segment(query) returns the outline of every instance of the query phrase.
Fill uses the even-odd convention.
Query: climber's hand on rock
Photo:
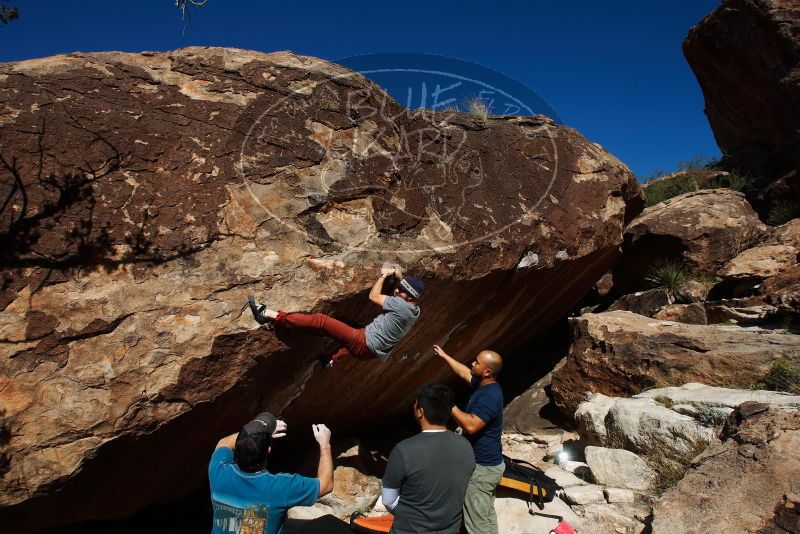
[[[322,424],[313,424],[312,428],[314,436],[320,447],[325,447],[330,445],[331,433],[330,429],[328,429],[326,425]]]
[[[446,352],[438,345],[434,345],[434,353],[438,356],[442,358],[448,356]]]
[[[396,266],[393,264],[389,262],[384,262],[381,268],[381,272],[382,276],[386,277],[390,275],[395,274]]]
[[[281,438],[286,436],[287,432],[287,425],[285,421],[281,420],[277,420],[276,428],[272,435],[273,438]]]

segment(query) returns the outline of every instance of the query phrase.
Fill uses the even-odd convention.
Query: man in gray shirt
[[[410,331],[420,314],[420,309],[417,303],[421,297],[424,287],[422,280],[413,276],[403,277],[395,265],[384,264],[380,276],[371,289],[369,295],[370,301],[382,307],[382,312],[365,328],[360,329],[354,328],[325,314],[288,313],[283,311],[270,309],[249,297],[248,302],[257,323],[309,329],[325,334],[342,344],[332,357],[324,362],[330,367],[348,355],[352,355],[359,359],[379,358],[384,362],[398,342]],[[393,295],[382,295],[382,290],[385,278],[393,274],[400,279],[398,287],[393,291]]]
[[[382,500],[386,508],[395,515],[391,534],[416,534],[424,532],[434,534],[454,534],[459,532],[466,489],[475,466],[475,461],[471,446],[466,439],[446,429],[454,399],[451,390],[441,383],[429,382],[422,387],[414,405],[414,414],[422,430],[419,434],[398,443],[391,452],[382,483]]]

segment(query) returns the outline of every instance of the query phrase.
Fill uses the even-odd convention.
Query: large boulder
[[[695,273],[714,274],[732,258],[759,240],[768,230],[742,194],[728,189],[709,189],[683,194],[659,203],[646,209],[626,227],[621,259],[614,267],[614,291],[624,294],[643,287],[649,270],[661,260],[674,260],[682,262],[688,270]]]
[[[311,519],[328,514],[332,514],[343,520],[347,520],[355,512],[365,513],[371,510],[379,499],[381,490],[381,483],[380,479],[370,474],[370,462],[365,458],[371,451],[366,451],[361,443],[357,443],[334,458],[334,488],[331,493],[323,497],[312,506],[291,508],[288,512],[288,517],[295,519]]]
[[[584,449],[585,459],[595,480],[602,485],[614,488],[622,488],[643,491],[647,491],[651,489],[656,473],[638,456],[633,452],[622,449],[589,446]]]
[[[670,456],[685,454],[703,447],[715,439],[716,433],[714,429],[690,416],[679,413],[662,405],[650,398],[610,398],[600,394],[593,394],[576,409],[575,417],[582,442],[603,447],[622,449],[639,454],[650,455],[656,454]]]
[[[6,529],[30,531],[80,519],[125,516],[153,502],[174,499],[203,487],[207,462],[214,443],[264,408],[283,415],[291,424],[290,451],[312,443],[309,422],[326,422],[338,435],[368,431],[406,417],[416,389],[428,379],[454,380],[429,348],[436,342],[465,362],[488,345],[506,354],[551,325],[582,297],[615,260],[625,224],[642,204],[638,184],[628,169],[599,146],[543,117],[502,117],[477,126],[467,114],[406,110],[370,81],[335,64],[286,52],[268,54],[234,49],[188,48],[170,52],[73,54],[0,65],[3,206],[0,221],[2,288],[0,299],[0,391],[9,440],[2,453],[9,459],[0,487],[0,521]],[[346,362],[329,372],[319,373],[316,357],[334,348],[320,337],[259,329],[244,306],[247,294],[257,294],[279,309],[323,311],[362,326],[377,313],[366,298],[382,260],[396,261],[427,281],[421,321],[386,362]]]
[[[800,413],[789,413],[779,409],[765,407],[756,410],[746,404],[732,421],[738,421],[729,430],[729,438],[710,447],[696,460],[684,477],[655,503],[653,511],[652,532],[656,534],[679,532],[700,532],[708,525],[721,532],[798,532],[796,504],[791,502],[800,476]],[[750,415],[743,418],[743,412]]]
[[[629,397],[649,388],[696,382],[717,386],[749,388],[764,378],[775,360],[795,354],[800,348],[800,337],[755,327],[744,328],[726,325],[694,325],[653,319],[624,311],[614,311],[595,314],[588,314],[572,319],[573,343],[565,364],[553,374],[551,387],[555,404],[567,415],[572,415],[587,392],[597,392],[612,397]]]
[[[800,265],[796,265],[766,280],[759,288],[759,292],[765,302],[785,312],[800,313]]]
[[[727,160],[726,166],[742,174],[764,178],[756,185],[761,190],[775,180],[768,194],[772,201],[797,202],[800,186],[800,176],[796,173],[800,162],[800,54],[800,4],[792,0],[724,0],[715,10],[691,29],[683,44],[684,53],[697,78],[705,98],[705,111],[717,142]]]
[[[756,293],[760,283],[764,280],[786,271],[796,265],[799,250],[792,245],[764,245],[747,249],[726,263],[718,273],[722,280],[713,287],[709,294],[709,298],[716,299],[728,297],[746,297]]]
[[[750,248],[733,258],[720,270],[719,275],[724,278],[735,279],[747,278],[752,279],[764,279],[775,275],[797,264],[798,249],[792,246],[778,245],[768,245]]]
[[[800,396],[784,392],[747,389],[735,389],[710,386],[698,383],[688,383],[678,387],[657,388],[643,392],[634,397],[639,398],[650,398],[669,405],[674,410],[684,409],[696,417],[702,413],[717,412],[726,417],[738,406],[746,402],[756,402],[775,406],[787,411],[800,411]]]

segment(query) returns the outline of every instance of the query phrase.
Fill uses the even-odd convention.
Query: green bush
[[[659,171],[645,180],[643,191],[647,208],[670,198],[686,193],[706,189],[728,188],[737,191],[743,191],[748,188],[752,180],[744,176],[734,173],[724,175],[714,168],[718,161],[700,156],[696,156],[688,160],[676,163],[677,172],[667,175]]]
[[[672,291],[676,290],[691,278],[691,274],[680,260],[660,260],[648,269],[644,280],[653,288],[662,287]]]
[[[711,189],[728,188],[733,190],[743,192],[747,187],[750,181],[745,177],[736,173],[732,173],[728,175],[713,175],[705,181],[703,189]]]
[[[697,406],[698,410],[698,415],[697,420],[706,427],[720,427],[724,425],[727,419],[727,414],[704,405]]]
[[[652,489],[656,495],[661,495],[680,481],[685,475],[691,464],[692,460],[705,450],[708,446],[708,442],[701,440],[697,440],[685,451],[680,451],[667,447],[652,450],[645,456],[645,460],[656,473],[656,477],[653,483]]]
[[[773,362],[771,369],[763,380],[757,385],[758,389],[763,389],[773,391],[781,391],[800,395],[800,357],[796,356],[791,356],[786,358],[781,358]]]
[[[794,202],[787,202],[778,202],[770,208],[766,221],[770,225],[775,226],[779,226],[788,222],[793,219],[800,217],[800,205]]]
[[[655,180],[647,183],[643,191],[647,208],[663,201],[685,193],[699,190],[700,188],[697,178],[696,173],[682,172],[671,177],[664,178]]]

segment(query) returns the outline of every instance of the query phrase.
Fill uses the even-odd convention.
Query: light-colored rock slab
[[[767,278],[789,268],[797,263],[798,249],[790,245],[769,245],[751,248],[739,254],[728,262],[719,273],[723,278]]]
[[[704,406],[710,408],[724,408],[728,413],[744,402],[753,401],[773,405],[789,411],[795,411],[800,410],[800,395],[793,395],[788,393],[762,390],[750,390],[726,388],[710,386],[698,383],[688,383],[678,387],[671,387],[652,389],[634,396],[634,398],[665,398],[676,404],[686,404],[696,406]]]
[[[626,530],[634,527],[636,523],[635,519],[619,513],[612,505],[606,504],[590,504],[584,507],[584,521],[587,523],[601,523],[605,525],[605,532],[612,532],[618,529]]]
[[[634,503],[635,499],[635,495],[633,491],[629,489],[619,488],[604,488],[603,492],[608,503]]]
[[[627,450],[589,446],[584,451],[586,461],[596,481],[603,485],[642,491],[646,491],[651,488],[657,474],[636,454]]]
[[[596,443],[623,448],[639,453],[646,453],[657,449],[666,448],[682,453],[695,449],[700,442],[709,443],[717,437],[714,430],[703,425],[691,417],[680,414],[659,404],[652,398],[610,398],[596,395],[588,403],[596,401],[598,405],[594,407],[580,406],[578,411],[583,419],[579,421],[579,430],[586,432],[584,440],[588,443]],[[597,434],[587,433],[599,428],[603,429]]]
[[[505,496],[501,496],[499,492],[495,502],[495,510],[497,515],[498,527],[499,532],[505,534],[514,534],[547,533],[558,524],[558,519],[541,515],[532,515],[528,513],[528,507],[523,499]],[[557,497],[544,505],[544,509],[540,511],[534,505],[534,510],[550,516],[563,517],[570,525],[579,530],[583,526],[583,522],[571,509],[565,502]]]
[[[552,467],[545,470],[543,474],[554,479],[558,485],[564,488],[575,486],[579,486],[588,485],[588,482],[580,478],[573,473],[565,470],[559,467]]]
[[[604,503],[605,501],[603,490],[600,486],[594,485],[587,485],[585,486],[574,486],[569,488],[565,488],[564,493],[564,498],[566,502],[572,505],[583,505],[595,503]]]
[[[577,424],[580,437],[583,442],[589,445],[601,445],[606,443],[606,433],[605,418],[609,410],[615,401],[613,397],[609,397],[599,393],[589,394],[587,401],[580,404],[577,409],[574,415]]]

